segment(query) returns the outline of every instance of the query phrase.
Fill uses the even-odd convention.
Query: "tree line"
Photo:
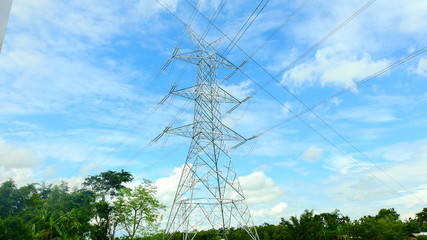
[[[124,185],[134,180],[130,172],[122,171],[109,171],[87,177],[81,187],[71,189],[65,182],[56,185],[43,183],[32,183],[18,188],[12,178],[0,184],[0,240],[26,240],[30,239],[39,240],[78,240],[82,239],[105,240],[121,239],[162,240],[164,236],[159,228],[159,222],[165,206],[155,198],[156,188],[146,179],[131,189]],[[412,233],[427,232],[427,208],[423,209],[412,218],[402,220],[394,208],[380,210],[375,216],[365,216],[355,220],[341,214],[339,210],[328,213],[316,213],[312,210],[306,210],[299,216],[293,216],[287,219],[283,218],[278,224],[265,223],[256,227],[260,240],[339,240],[350,239],[373,240],[397,240],[410,239]],[[247,239],[247,235],[243,228],[232,228],[227,230],[227,240],[238,240]],[[195,236],[193,240],[218,240],[218,231],[212,229],[201,231]],[[172,240],[183,240],[183,234],[178,232],[164,238]]]
[[[401,220],[399,215],[393,207],[389,209],[382,209],[374,216],[365,216],[352,221],[349,217],[341,214],[338,210],[328,213],[315,214],[313,210],[306,210],[299,216],[293,216],[288,219],[282,218],[278,225],[266,223],[255,227],[260,240],[348,240],[352,239],[367,240],[399,240],[414,239],[411,233],[427,232],[427,208],[423,209],[412,218],[405,220]],[[231,228],[228,232],[228,240],[236,240],[249,239],[243,228]],[[217,240],[217,231],[212,229],[211,230],[201,231],[195,236],[194,240]],[[144,240],[163,240],[162,233],[141,238]],[[182,233],[176,233],[164,239],[175,240],[182,240]],[[416,240],[427,239],[427,236],[419,236]]]
[[[0,186],[0,240],[52,240],[78,240],[82,239],[105,240],[111,240],[116,239],[115,235],[119,232],[121,236],[127,239],[134,239],[139,236],[157,233],[161,214],[161,210],[166,207],[155,198],[156,189],[149,180],[144,179],[140,184],[132,188],[128,188],[124,184],[132,181],[133,177],[130,173],[123,170],[119,172],[113,171],[103,172],[97,175],[87,177],[81,187],[72,189],[64,182],[57,185],[42,183],[33,183],[18,188],[12,179],[3,182]]]

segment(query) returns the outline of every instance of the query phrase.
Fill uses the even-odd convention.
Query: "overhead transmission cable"
[[[144,116],[137,126],[132,129],[119,144],[115,146],[115,149],[118,149],[123,146],[123,145],[131,135],[135,133],[143,124],[147,120],[159,109],[170,96],[172,94],[168,93]],[[148,83],[146,89],[150,88],[153,84],[153,83],[157,82],[162,74],[173,60],[174,55],[176,54],[185,38],[186,32],[184,31],[181,36],[171,58],[162,66],[153,79],[153,80]],[[112,131],[112,129],[116,129],[119,125],[130,113],[131,107],[128,107],[126,111],[117,121],[109,131],[109,133],[105,135],[101,141],[104,142],[107,140]],[[177,79],[173,85],[172,84],[172,89],[176,87],[183,76],[189,64],[187,62],[186,65],[179,75]],[[89,159],[92,154],[98,150],[100,145],[96,145],[85,157],[84,162]],[[193,10],[191,17],[190,17],[188,25],[190,26],[192,22],[193,22],[197,12],[196,10]],[[102,164],[113,151],[111,151],[101,162],[96,165]],[[139,95],[136,102],[143,96]]]
[[[337,27],[314,45],[309,49],[302,55],[296,59],[290,64],[279,72],[276,76],[268,75],[272,76],[272,80],[276,81],[276,82],[290,94],[299,102],[306,108],[307,112],[310,112],[326,126],[347,144],[362,156],[370,162],[386,176],[389,178],[403,189],[421,202],[426,203],[418,197],[410,190],[403,185],[389,174],[381,167],[377,164],[348,140],[333,127],[325,121],[298,97],[287,88],[281,81],[277,80],[277,76],[282,74],[287,70],[291,68],[294,64],[304,57],[310,52],[316,48],[349,22],[368,7],[376,0],[372,0],[366,4],[343,22]],[[371,79],[389,70],[402,63],[401,61],[399,61],[387,67],[374,74],[367,79]],[[415,52],[409,56],[403,59],[403,62],[406,61],[426,51],[422,49],[419,51]],[[268,72],[258,64],[256,65],[260,66],[266,73]],[[365,81],[361,81],[361,85]]]
[[[269,2],[270,0],[264,1],[266,0],[261,0],[261,1],[253,11],[242,26],[234,37],[226,48],[223,53],[223,56],[227,56],[230,52],[234,46],[230,46],[233,44],[231,43],[235,43],[239,42],[242,37],[264,9]]]
[[[224,6],[225,0],[221,0],[220,4],[219,4],[217,9],[216,10],[214,14],[209,22],[210,23],[211,23],[215,22],[217,18],[222,10]],[[208,24],[208,25],[202,35],[202,38],[205,38],[209,32],[212,26],[212,24]]]
[[[269,1],[270,0],[266,1],[264,5],[260,5],[265,1],[263,0],[262,0],[254,10],[252,13],[245,22],[233,39],[235,39],[238,37],[238,41],[248,29],[265,7]],[[223,0],[222,0],[218,6],[218,7],[211,20],[210,20],[208,25],[202,35],[202,39],[203,37],[204,39],[212,27],[213,23],[219,15],[222,10],[224,6],[225,1]],[[146,146],[138,151],[139,154],[149,148],[152,144],[153,144],[151,140]],[[199,9],[199,4],[194,10],[190,22],[192,22],[196,13],[196,9]],[[236,40],[235,40],[229,44],[227,48],[230,52],[232,48],[233,48],[232,43],[236,43]],[[257,14],[247,26],[247,24],[251,18],[255,13]],[[185,70],[181,72],[181,76],[182,76],[188,66],[188,62],[184,68]],[[181,44],[183,40],[184,34],[183,34],[179,41],[179,45]],[[136,158],[137,156],[133,155],[132,159]],[[131,161],[132,160],[127,160],[127,163]],[[239,37],[239,35],[243,30],[243,32]],[[177,84],[172,85],[176,87]],[[310,0],[305,0],[305,2],[309,1]],[[164,7],[163,5],[158,2],[158,3]],[[246,29],[244,29],[245,27],[246,25]],[[243,115],[239,118],[243,117]],[[188,25],[183,24],[186,26]],[[173,150],[174,151],[178,149]],[[190,25],[189,23],[188,26]]]
[[[225,58],[237,44],[237,43],[242,37],[259,15],[269,2],[269,1],[265,2],[264,5],[260,5],[265,1],[261,1],[259,5],[255,8],[251,15],[248,18],[235,36],[230,42],[223,54]],[[266,38],[262,44],[260,44],[250,56],[252,57],[278,32],[287,24],[289,23],[291,19],[297,15],[300,11],[310,0],[304,0],[291,14],[287,16],[283,22]],[[243,72],[245,67],[247,66],[248,59],[243,61],[243,62],[237,69],[227,76],[224,80],[228,80],[232,75],[240,69],[241,72]],[[234,120],[238,120],[242,118],[246,112],[248,108],[253,95],[246,98],[248,103],[246,105],[245,109],[241,115],[238,119],[232,118]],[[246,25],[254,14],[256,11],[256,16],[252,18],[251,24]],[[244,32],[239,36],[237,40],[235,40],[242,30]],[[243,74],[241,74],[240,80],[242,78]],[[231,113],[230,109],[227,113]],[[238,107],[237,105],[233,110]]]
[[[364,5],[343,22],[335,28],[310,48],[306,52],[296,59],[274,76],[271,74],[263,67],[251,57],[247,54],[236,44],[234,44],[258,66],[266,73],[271,77],[270,81],[267,84],[273,80],[289,93],[293,97],[299,102],[310,112],[341,139],[360,154],[366,159],[373,164],[384,174],[403,189],[409,193],[420,201],[424,203],[424,201],[413,194],[411,190],[410,190],[404,186],[390,175],[382,168],[372,160],[360,151],[355,145],[351,143],[341,134],[338,131],[325,121],[307,105],[297,96],[278,80],[277,77],[287,70],[291,68],[298,61],[303,58],[325,41],[333,35],[339,30],[371,5],[375,0],[371,0]],[[389,70],[389,67],[380,71],[378,75]],[[300,117],[294,114],[295,117],[302,120]],[[286,107],[289,112],[290,109]],[[203,14],[200,11],[199,14]],[[422,51],[418,54],[420,54],[424,51]],[[414,58],[417,54],[414,54]],[[266,87],[266,84],[262,85]],[[229,40],[232,42],[234,40]],[[221,31],[220,29],[217,30]]]
[[[143,147],[141,148],[129,158],[128,158],[123,166],[127,165],[127,164],[133,160],[135,160],[141,153],[145,151],[158,141],[171,127],[180,117],[182,114],[186,109],[191,101],[192,100],[187,100],[187,101],[182,107],[172,120],[164,129],[159,135],[154,138]]]
[[[143,152],[153,145],[153,144],[159,140],[159,138],[163,136],[166,130],[170,128],[172,125],[170,124],[165,129],[159,136],[155,138],[156,140],[153,139],[147,144],[142,148],[140,149],[129,159],[126,162],[123,166],[127,165],[130,161],[134,159],[142,152]],[[178,85],[179,80],[182,78],[187,69],[190,63],[186,63],[177,80],[172,86],[170,92],[159,102],[163,102],[162,103],[168,98]],[[208,22],[213,23],[219,15],[222,10],[223,9],[225,0],[222,0],[219,5],[212,18],[212,19]],[[201,2],[199,2],[196,8],[194,8],[193,12],[188,25],[183,24],[188,27],[190,26],[193,21],[196,14],[200,6]],[[185,36],[185,30],[183,34],[182,34],[178,44],[178,48],[177,46],[174,51],[173,56],[174,57],[183,41]],[[203,39],[207,35],[212,25],[213,24],[209,24],[206,28],[203,34]],[[177,116],[181,114],[184,109],[188,106],[189,102],[188,101],[185,105],[178,114],[177,114],[172,122],[174,123],[177,119]],[[162,148],[166,145],[166,142],[164,142]]]
[[[229,44],[223,54],[225,58],[237,44],[237,43],[252,24],[268,3],[268,1],[263,5],[261,7],[262,1],[253,12],[249,17],[233,39]],[[251,54],[251,58],[263,47],[264,47],[269,40],[287,24],[289,23],[291,19],[297,15],[301,10],[310,0],[303,0],[300,4],[291,14],[287,16],[283,22],[265,39],[263,43],[258,46]],[[255,94],[252,94],[232,109],[226,112],[227,114],[231,113],[235,109],[243,102],[245,101],[249,102],[246,105],[245,109],[241,115],[241,116],[236,119],[232,118],[234,120],[238,120],[242,118],[246,112],[249,106],[251,100]],[[223,80],[227,80],[238,71],[243,72],[247,65],[246,63],[250,61],[248,59],[244,60],[242,64],[235,70]],[[257,10],[259,10],[256,15],[252,20],[250,24],[246,26],[242,33],[237,40],[235,40],[246,24],[252,16]],[[241,74],[240,79],[242,78],[243,74]]]
[[[423,53],[427,52],[427,46],[416,51],[405,57],[400,59],[384,68],[371,75],[340,91],[315,104],[309,107],[312,110],[317,108],[348,92],[383,74],[404,63]],[[287,122],[289,122],[297,117],[293,116],[286,119],[259,133],[255,136],[260,136],[270,131],[271,131]],[[296,114],[299,116],[309,112],[308,108]]]
[[[268,91],[265,88],[266,84],[262,85],[259,84],[247,75],[243,73],[262,90],[284,107],[292,114],[308,127],[321,137],[332,146],[340,152],[345,155],[359,166],[361,167],[360,163],[355,160],[349,155],[339,147],[314,128],[309,124],[302,119],[295,113]],[[300,58],[296,61],[306,56],[310,52],[316,48],[327,39],[335,33],[371,5],[375,0],[372,0],[368,2],[336,28],[323,38],[311,48]],[[278,80],[263,67],[258,63],[251,58],[247,53],[236,44],[236,46],[257,65],[272,78],[267,84],[274,80],[283,86]],[[290,94],[296,99],[301,102],[304,106],[318,118],[323,122],[325,121],[322,119],[315,113],[294,94],[285,87]],[[363,169],[367,172],[374,177],[380,182],[395,192],[402,196],[400,192],[397,191],[366,169]],[[167,8],[161,4],[168,12],[177,18],[178,21],[183,22],[178,17]],[[217,26],[213,24],[214,27],[219,31],[228,39],[231,41]],[[198,11],[200,15],[207,19],[200,11]],[[186,0],[193,8],[195,7]],[[295,61],[290,65],[293,65],[297,62]],[[332,126],[326,125],[330,128]]]
[[[299,116],[311,111],[309,109],[313,110],[329,102],[338,97],[377,77],[388,71],[421,54],[427,52],[427,46],[418,50],[386,67],[366,78],[357,82],[351,86],[338,92],[333,95],[314,105],[296,114]],[[337,135],[355,150],[367,160],[373,164],[384,174],[403,189],[410,193],[420,201],[426,203],[415,195],[398,181],[391,176],[382,168],[371,159],[362,152],[355,146],[346,139],[343,135],[338,132],[329,124],[322,120],[321,121]],[[271,131],[287,122],[296,118],[296,116],[292,116],[256,135],[258,137],[270,131]]]

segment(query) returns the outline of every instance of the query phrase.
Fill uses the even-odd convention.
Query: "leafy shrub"
[[[417,237],[417,240],[427,240],[427,235],[421,235]]]

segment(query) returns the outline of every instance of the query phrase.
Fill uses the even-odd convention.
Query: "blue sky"
[[[100,1],[14,0],[10,15],[0,61],[0,182],[12,177],[20,184],[37,181],[81,183],[85,176],[103,171],[124,169],[133,173],[137,179],[148,178],[158,185],[160,199],[167,204],[171,203],[182,164],[185,159],[189,141],[175,136],[166,136],[146,150],[146,145],[173,121],[187,101],[178,97],[171,97],[155,111],[157,104],[177,81],[180,89],[194,84],[196,68],[178,60],[172,61],[164,72],[160,70],[179,45],[179,53],[191,52],[193,45],[180,19],[201,36],[209,25],[207,21],[216,13],[222,1],[160,0],[176,17],[152,0]],[[427,197],[427,80],[427,53],[422,53],[302,116],[266,132],[255,141],[247,143],[231,153],[256,224],[277,223],[281,218],[299,214],[305,209],[313,209],[317,212],[331,211],[337,208],[353,218],[375,213],[381,208],[393,207],[406,218],[426,207]],[[241,100],[252,94],[252,99],[224,119],[225,123],[246,137],[258,134],[304,110],[347,88],[426,46],[427,26],[427,4],[424,0],[330,1],[310,0],[286,25],[280,26],[302,2],[270,0],[261,13],[227,56],[236,66],[253,54],[253,60],[227,81],[220,81],[224,88]],[[210,42],[227,34],[218,51],[223,52],[260,1],[226,1],[205,38]],[[373,3],[337,32],[306,54],[308,49],[369,2]],[[192,121],[191,102],[173,123],[175,127]],[[278,77],[261,90],[255,85],[270,82],[270,75]],[[230,73],[226,70],[219,70],[221,80]],[[194,12],[193,5],[200,9],[189,22]]]

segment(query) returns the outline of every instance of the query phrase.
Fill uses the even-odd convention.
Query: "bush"
[[[417,240],[427,240],[427,235],[421,235],[417,237]]]

